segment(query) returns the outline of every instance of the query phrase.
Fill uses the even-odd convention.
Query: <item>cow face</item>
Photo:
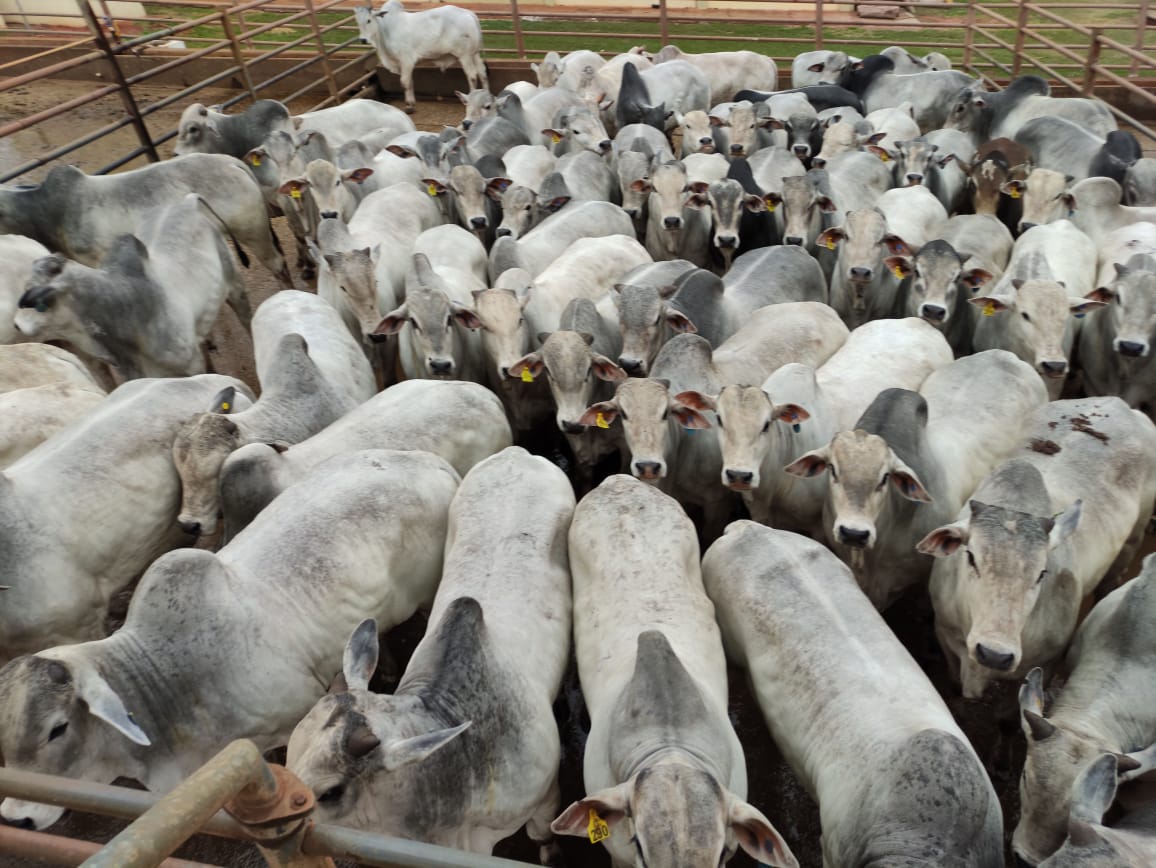
[[[723,179],[712,183],[706,189],[705,194],[698,192],[688,198],[687,204],[697,208],[710,207],[714,232],[711,241],[724,260],[724,270],[729,270],[731,262],[740,244],[740,224],[744,210],[754,213],[766,212],[768,206],[761,196],[746,194],[738,180]]]
[[[480,323],[483,352],[494,366],[499,380],[503,380],[509,375],[510,369],[524,353],[530,339],[524,316],[524,310],[531,297],[529,292],[518,293],[509,289],[487,289],[473,291],[474,311]]]
[[[644,208],[652,188],[650,180],[650,161],[646,154],[635,151],[626,151],[618,155],[617,164],[617,173],[622,196],[622,207],[631,218],[637,220],[642,217]]]
[[[696,326],[684,315],[668,302],[677,290],[674,286],[653,287],[619,284],[614,287],[611,295],[617,311],[622,342],[622,349],[618,362],[630,376],[645,377],[661,346],[664,329],[668,327],[675,333],[697,332]]]
[[[578,423],[589,426],[606,427],[616,418],[621,417],[627,444],[631,454],[631,472],[636,478],[656,485],[667,473],[666,456],[670,425],[680,425],[688,429],[707,429],[711,424],[701,413],[671,397],[666,380],[631,378],[619,384],[614,400],[591,405]]]
[[[962,89],[953,100],[949,109],[944,127],[948,129],[955,129],[965,132],[973,132],[979,130],[982,124],[983,111],[987,108],[988,104],[985,93],[974,85]]]
[[[219,509],[218,484],[221,469],[228,456],[242,444],[241,435],[236,423],[227,415],[233,407],[233,387],[228,387],[215,399],[213,411],[193,418],[179,428],[172,449],[173,460],[182,483],[182,498],[178,523],[185,532],[197,535],[214,533]]]
[[[486,87],[470,91],[467,95],[459,91],[454,92],[465,107],[465,116],[459,126],[464,131],[469,130],[474,123],[487,117],[497,116],[498,110],[497,100]]]
[[[1117,277],[1110,288],[1099,288],[1089,295],[1087,299],[1108,302],[1112,318],[1113,348],[1120,356],[1130,359],[1148,358],[1152,351],[1152,344],[1156,336],[1156,274],[1149,271],[1116,264]],[[1102,312],[1100,316],[1109,315],[1109,312]]]
[[[385,316],[374,333],[380,335],[395,335],[408,325],[411,330],[409,338],[413,345],[415,355],[423,360],[427,377],[453,380],[456,374],[458,361],[455,357],[454,329],[458,327],[476,329],[482,325],[474,312],[452,300],[442,290],[419,285],[407,291],[406,303]]]
[[[914,258],[893,256],[885,259],[885,265],[900,279],[911,277],[909,310],[937,327],[942,327],[950,320],[951,312],[955,309],[959,293],[963,292],[969,297],[994,277],[988,270],[977,267],[965,270],[963,259],[948,242],[938,238],[924,246]]]
[[[676,117],[682,136],[682,152],[684,156],[691,153],[699,153],[712,154],[716,150],[711,119],[705,111],[695,110]]]
[[[1019,786],[1021,810],[1020,819],[1013,836],[1013,851],[1031,864],[1037,864],[1060,847],[1067,833],[1072,791],[1075,780],[1101,756],[1104,747],[1096,741],[1045,719],[1041,669],[1033,669],[1021,688],[1019,698],[1022,727],[1027,741],[1027,755]],[[1136,764],[1129,757],[1127,763]]]
[[[177,143],[173,152],[178,156],[194,153],[214,153],[219,151],[219,135],[214,125],[213,114],[207,107],[199,103],[195,103],[185,109],[179,122]]]
[[[371,341],[381,319],[377,305],[375,269],[376,265],[376,249],[367,248],[323,254],[321,258],[343,298],[345,304],[352,312],[358,323],[364,341]]]
[[[69,341],[81,352],[110,363],[115,360],[84,322],[75,305],[74,294],[79,287],[100,290],[104,278],[99,270],[71,261],[58,253],[35,261],[25,291],[18,301],[14,322],[17,330],[27,337],[39,341],[62,340]]]
[[[759,811],[722,788],[713,774],[695,767],[674,762],[647,767],[623,784],[592,794],[568,807],[550,826],[555,833],[587,837],[592,818],[603,820],[611,830],[625,820],[634,857],[630,864],[637,868],[724,865],[737,848],[735,843],[763,865],[797,868],[798,863],[777,831]]]
[[[126,755],[129,744],[149,745],[149,739],[111,687],[94,669],[57,659],[48,652],[15,659],[0,670],[0,749],[9,768],[110,782],[120,775],[141,776]],[[65,812],[63,808],[9,798],[0,803],[0,816],[8,823],[41,830],[53,825]]]
[[[965,638],[967,658],[964,662],[963,683],[965,697],[979,699],[990,673],[1013,673],[1021,666],[1023,629],[1043,590],[1058,596],[1080,598],[1072,574],[1065,570],[1056,575],[1048,555],[1077,528],[1082,506],[1078,500],[1055,519],[1020,512],[972,499],[967,520],[931,531],[917,546],[918,551],[938,557],[955,556],[956,580],[971,621]],[[1044,486],[1038,472],[1029,466],[1014,465],[1012,478],[1023,490]]]
[[[535,211],[537,203],[537,196],[533,190],[522,185],[512,184],[501,193],[502,220],[495,233],[497,237],[509,237],[516,239],[525,234],[535,224]]]
[[[593,338],[590,334],[561,330],[547,335],[538,335],[543,342],[539,351],[526,355],[510,368],[508,376],[533,380],[544,374],[556,406],[556,424],[563,433],[574,435],[583,433],[592,422],[583,421],[598,380],[621,383],[628,375],[611,360],[591,349]]]
[[[775,205],[781,204],[784,221],[784,242],[808,247],[814,243],[821,229],[821,213],[833,213],[837,205],[827,196],[819,192],[812,177],[808,175],[783,178],[781,194],[768,194],[768,202]]]
[[[1075,198],[1068,188],[1073,178],[1051,170],[1038,168],[1031,171],[1026,180],[1009,180],[1000,187],[1002,192],[1015,198],[1022,198],[1023,205],[1022,218],[1017,227],[1021,233],[1036,225],[1044,225],[1069,217],[1076,207]]]

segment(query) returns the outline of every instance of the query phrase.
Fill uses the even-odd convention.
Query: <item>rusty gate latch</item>
[[[268,767],[276,783],[276,788],[272,793],[259,784],[249,784],[224,806],[224,810],[245,827],[256,842],[273,845],[292,836],[314,809],[315,801],[312,791],[284,766],[269,763]]]

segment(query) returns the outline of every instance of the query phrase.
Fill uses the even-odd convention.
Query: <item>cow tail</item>
[[[237,254],[239,260],[244,268],[250,268],[250,261],[248,256],[226,223],[207,201],[198,195],[198,201],[217,221],[220,225],[223,231],[229,238],[232,242]],[[274,241],[276,242],[276,236],[273,232]]]

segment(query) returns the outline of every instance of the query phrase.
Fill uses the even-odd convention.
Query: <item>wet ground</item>
[[[997,713],[997,708],[1014,709],[1014,688],[995,700],[967,703],[948,683],[945,662],[932,634],[930,605],[925,590],[897,603],[885,618],[945,698],[986,765],[1003,805],[1008,838],[1017,819],[1017,780],[1026,747],[1015,716]],[[770,739],[758,707],[746,685],[743,672],[731,671],[731,718],[745,748],[750,786],[749,801],[765,813],[784,835],[804,868],[821,868],[818,809],[788,768]],[[0,172],[120,117],[120,103],[113,97],[40,127],[0,141]],[[586,721],[575,672],[571,671],[555,708],[564,742],[562,785],[563,805],[584,795],[581,780],[581,757]],[[212,334],[211,358],[217,371],[238,376],[256,388],[251,346],[227,307]],[[63,83],[16,89],[0,95],[0,123],[26,116],[88,91],[87,84]],[[203,836],[190,842],[175,854],[183,858],[240,868],[265,865],[253,850]],[[87,147],[70,160],[89,172],[104,166],[136,143],[130,130]],[[70,815],[52,831],[57,834],[104,841],[125,825],[118,821]],[[462,110],[457,100],[420,102],[414,119],[419,128],[436,132],[460,119]],[[562,842],[570,868],[602,868],[610,863],[602,849],[574,837]],[[422,634],[423,622],[419,615],[386,638],[395,659],[404,664]],[[279,288],[272,276],[255,263],[245,276],[254,307]],[[538,851],[522,833],[498,846],[497,855],[535,863]],[[176,125],[182,105],[156,113],[149,120],[154,136]],[[293,250],[292,240],[280,219],[274,222],[285,251]],[[162,88],[141,88],[142,103],[165,96]],[[2,861],[5,868],[22,868],[49,864],[27,860]],[[742,853],[729,864],[748,868],[756,864]],[[48,170],[43,168],[20,180],[34,183]],[[225,97],[225,91],[201,97],[207,103]],[[171,156],[171,143],[162,149],[163,156]],[[309,107],[305,103],[291,106],[297,112]],[[296,278],[298,288],[312,289]],[[536,444],[548,454],[552,446]],[[1150,537],[1144,551],[1155,548]]]

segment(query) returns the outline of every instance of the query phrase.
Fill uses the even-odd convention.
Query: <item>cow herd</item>
[[[288,749],[287,764],[314,792],[318,819],[482,853],[524,827],[546,864],[560,864],[559,835],[603,844],[616,868],[717,868],[741,850],[765,866],[855,868],[1004,866],[1006,823],[1017,865],[1138,867],[1156,865],[1156,805],[1142,777],[1156,766],[1156,560],[1132,575],[1156,500],[1156,165],[1098,100],[1055,97],[1032,75],[993,92],[936,54],[811,52],[796,57],[785,89],[772,60],[752,51],[545,55],[529,80],[490,93],[474,15],[454,7],[410,14],[395,0],[357,17],[385,67],[399,72],[412,109],[414,62],[460,63],[470,82],[460,126],[425,134],[401,110],[366,98],[298,116],[271,99],[230,115],[196,103],[183,112],[174,159],[102,178],[58,166],[38,185],[0,187],[0,750],[8,767],[170,790],[234,738]],[[745,671],[771,737],[822,817],[821,857],[748,800],[748,763],[728,709],[727,661]],[[987,765],[952,715],[966,698],[991,719],[1017,718],[1028,744],[1017,813],[1004,816]],[[930,597],[926,612],[955,685],[946,701],[880,615],[898,601]],[[251,335],[259,389],[206,368],[205,340],[226,304]],[[582,733],[584,797],[560,804],[558,699],[574,659],[585,709],[566,723]],[[422,610],[429,622],[393,693],[371,692],[383,634]],[[4,821],[44,830],[63,809],[9,798],[0,804]],[[284,287],[251,312],[243,278],[251,254]],[[295,277],[269,215],[296,241]],[[133,596],[118,627],[116,599]]]

